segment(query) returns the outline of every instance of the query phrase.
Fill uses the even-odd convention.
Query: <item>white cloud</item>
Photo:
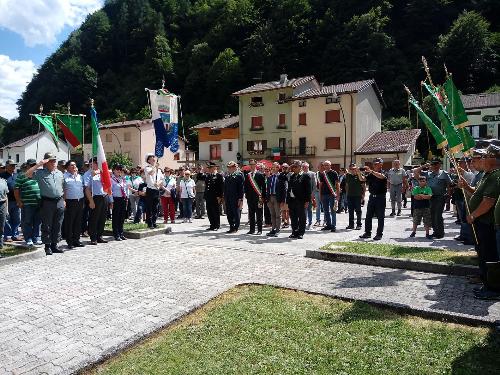
[[[32,79],[33,75],[36,71],[36,67],[33,61],[29,60],[11,60],[9,56],[4,55],[0,55],[0,116],[10,119],[18,116],[16,102],[20,97],[22,93],[25,89],[28,82]]]
[[[46,45],[51,45],[55,43],[57,39],[57,35],[62,31],[65,26],[75,28],[80,25],[87,15],[100,8],[103,4],[103,0],[0,0],[0,26],[10,30],[22,36],[27,46],[32,47],[39,44]]]

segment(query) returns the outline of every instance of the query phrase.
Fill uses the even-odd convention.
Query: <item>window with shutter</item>
[[[221,145],[219,144],[212,144],[214,145],[210,145],[210,160],[216,160],[221,159]]]
[[[340,111],[338,110],[329,110],[325,112],[325,122],[327,123],[340,122]]]
[[[330,149],[340,149],[340,137],[328,137],[326,138],[325,139],[325,149],[329,150]]]
[[[305,125],[303,126],[307,125],[306,117],[306,113],[300,113],[299,116],[299,125]]]
[[[228,142],[228,150],[229,152],[233,151],[233,144],[232,142]]]
[[[279,121],[278,125],[281,127],[285,127],[286,125],[286,114],[279,114]]]
[[[261,116],[256,116],[251,118],[251,128],[252,130],[261,129],[263,128],[263,117]]]
[[[251,141],[247,141],[247,151],[251,151],[255,150],[253,148],[253,143],[255,142]]]

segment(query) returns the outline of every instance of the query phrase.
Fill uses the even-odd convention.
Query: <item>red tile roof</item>
[[[500,107],[500,93],[493,93],[489,94],[484,93],[480,94],[476,94],[464,95],[461,96],[463,104],[465,109],[487,108],[492,107]]]
[[[315,76],[308,76],[302,77],[289,79],[285,79],[283,83],[279,81],[274,81],[263,83],[259,83],[241,90],[235,92],[231,95],[237,96],[255,92],[259,92],[290,87],[294,88],[306,83],[315,79]]]
[[[224,117],[226,118],[211,121],[202,123],[191,128],[195,129],[207,128],[214,129],[231,128],[235,128],[239,127],[239,116],[233,116],[231,117]]]
[[[355,154],[370,154],[399,153],[408,152],[416,141],[421,132],[421,129],[407,129],[405,130],[391,131],[379,132],[375,133],[369,138],[355,152]]]

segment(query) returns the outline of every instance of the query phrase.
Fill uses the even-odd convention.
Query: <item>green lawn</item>
[[[395,374],[497,374],[500,367],[500,340],[489,330],[426,320],[409,316],[404,316],[359,302],[345,302],[332,298],[264,286],[244,286],[232,290],[213,300],[209,304],[137,346],[119,355],[90,372],[94,374],[330,374]]]
[[[9,245],[4,243],[4,247],[0,250],[0,254],[5,257],[7,257],[21,254],[36,250],[38,248],[34,247],[28,248],[29,247],[15,246]]]
[[[137,223],[137,224],[130,222],[125,222],[124,225],[124,231],[143,231],[148,230],[148,227],[146,223]],[[112,225],[111,221],[107,221],[105,225],[105,230],[113,231],[112,230]],[[158,228],[163,228],[165,224],[158,224]]]
[[[333,242],[321,248],[323,250],[337,252],[346,252],[360,254],[401,258],[405,258],[437,262],[442,262],[450,264],[477,265],[476,253],[473,251],[467,251],[459,252],[442,249],[422,247],[413,247],[385,244],[378,244],[359,242]],[[334,247],[341,246],[341,248]]]

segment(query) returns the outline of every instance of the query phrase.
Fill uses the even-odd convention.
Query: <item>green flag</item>
[[[64,114],[57,114],[56,116],[59,125],[66,139],[73,147],[77,147],[79,145],[83,143],[83,117],[74,115]]]
[[[460,95],[450,75],[443,85],[448,101],[446,108],[452,122],[457,129],[463,144],[463,152],[466,153],[475,147],[475,141],[466,127],[469,123]]]
[[[431,96],[447,140],[450,152],[454,154],[462,151],[463,147],[462,141],[459,134],[453,124],[446,110],[444,103],[444,92],[440,92],[439,88],[432,88],[427,83],[422,83]]]
[[[421,108],[416,100],[412,97],[409,97],[409,103],[416,109],[419,116],[424,123],[431,134],[435,140],[438,148],[444,148],[448,143],[441,131],[427,115]]]
[[[57,150],[59,150],[59,146],[58,137],[54,126],[52,117],[50,116],[38,115],[34,115],[35,117],[44,127],[51,135],[56,146]]]

